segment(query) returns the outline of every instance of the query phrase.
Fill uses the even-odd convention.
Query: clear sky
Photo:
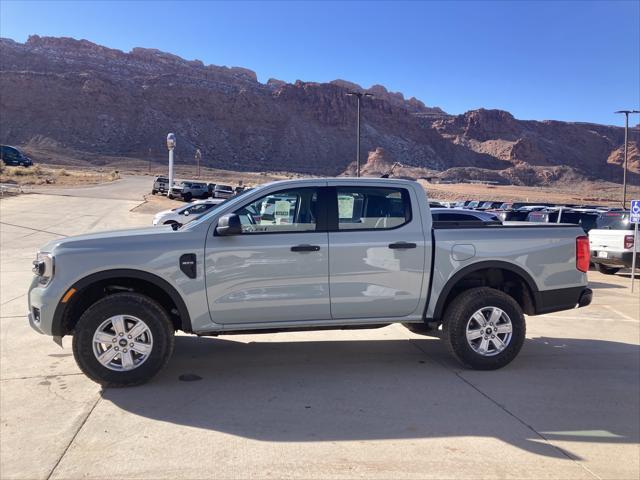
[[[126,51],[136,46],[156,48],[190,59],[199,59],[208,64],[239,66],[253,69],[262,83],[271,77],[287,80],[329,81],[340,77],[367,87],[377,83],[455,114],[479,107],[504,109],[523,119],[551,119],[623,125],[622,118],[611,113],[616,109],[640,109],[640,0],[628,1],[453,2],[320,2],[302,1],[276,2],[138,1],[100,1],[82,2],[1,0],[0,5],[0,35],[22,42],[31,34],[80,38]]]

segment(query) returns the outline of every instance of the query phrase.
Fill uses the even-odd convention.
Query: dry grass
[[[118,171],[114,171],[107,173],[92,170],[48,167],[37,164],[31,167],[17,167],[3,166],[0,169],[0,183],[14,184],[19,186],[42,185],[50,184],[68,186],[94,184],[119,179],[120,175]]]

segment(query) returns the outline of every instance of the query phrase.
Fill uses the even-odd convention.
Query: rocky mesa
[[[285,171],[323,175],[338,175],[350,169],[355,155],[355,100],[345,94],[350,90],[367,91],[375,96],[362,101],[362,157],[365,162],[369,152],[385,152],[374,156],[378,171],[400,161],[404,174],[416,176],[437,176],[453,180],[476,179],[531,185],[599,179],[619,182],[622,178],[622,147],[624,136],[623,128],[584,123],[518,120],[506,111],[481,109],[454,116],[376,84],[368,89],[342,79],[327,83],[299,81],[289,83],[275,79],[260,84],[255,73],[245,68],[207,65],[153,49],[135,48],[127,53],[82,40],[32,36],[24,43],[0,38],[0,143],[26,146],[32,142],[52,144],[75,151],[132,158],[163,158],[166,133],[173,130],[179,138],[176,154],[178,162],[192,162],[196,148],[201,149],[205,164],[221,168],[252,171]],[[634,126],[630,134],[629,164],[631,182],[640,183],[639,128]]]

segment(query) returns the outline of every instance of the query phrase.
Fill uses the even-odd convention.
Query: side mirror
[[[222,216],[219,220],[216,229],[216,234],[223,236],[233,235],[237,235],[242,233],[242,228],[239,216],[233,213]]]
[[[184,216],[188,216],[190,215],[190,211],[188,210],[184,212],[183,213]]]

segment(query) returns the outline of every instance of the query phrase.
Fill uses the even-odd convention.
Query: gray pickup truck
[[[78,365],[87,376],[103,385],[122,386],[146,382],[168,362],[174,347],[174,331],[208,335],[324,329],[376,328],[399,322],[414,332],[442,337],[455,357],[471,369],[497,369],[514,360],[525,340],[525,314],[534,315],[589,305],[593,293],[586,287],[590,244],[580,227],[573,225],[500,225],[477,222],[433,222],[425,192],[418,183],[403,180],[339,178],[283,181],[267,184],[238,195],[202,217],[178,229],[160,227],[104,232],[56,240],[43,247],[34,263],[34,278],[29,291],[29,322],[34,329],[61,342],[61,336],[73,335],[72,349]]]

